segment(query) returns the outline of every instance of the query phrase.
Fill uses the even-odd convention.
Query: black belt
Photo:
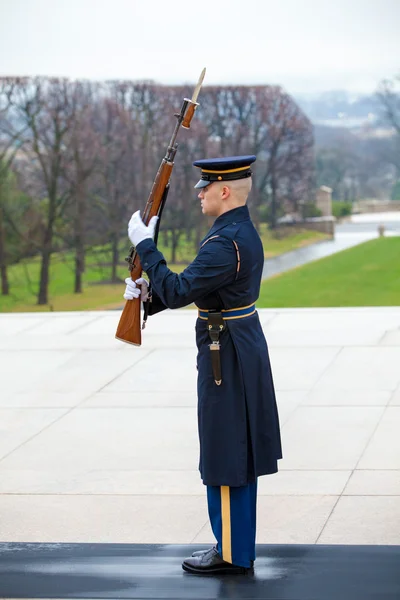
[[[227,320],[243,318],[251,315],[255,313],[256,309],[255,307],[255,303],[244,307],[240,307],[232,309],[222,309],[220,312],[224,320]],[[209,313],[209,309],[198,309],[198,317],[203,320],[208,320]]]

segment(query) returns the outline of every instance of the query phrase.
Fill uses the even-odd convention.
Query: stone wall
[[[335,231],[335,224],[336,220],[335,217],[330,216],[328,217],[323,217],[311,218],[307,219],[301,223],[301,226],[307,229],[318,231],[325,233],[329,235],[334,239]]]
[[[388,201],[366,200],[356,202],[353,209],[353,212],[366,213],[370,213],[391,212],[400,211],[400,201]]]

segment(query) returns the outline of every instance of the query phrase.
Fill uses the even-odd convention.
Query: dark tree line
[[[117,267],[120,263],[119,247],[121,240],[126,238],[126,226],[129,214],[143,207],[175,124],[173,115],[180,107],[183,97],[190,97],[192,90],[184,86],[162,86],[147,82],[118,81],[105,84],[45,78],[4,78],[0,79],[0,262],[2,294],[10,293],[6,266],[29,255],[40,255],[41,263],[38,304],[48,304],[49,272],[52,254],[59,249],[71,249],[75,257],[75,293],[81,292],[86,250],[93,245],[111,244],[110,281],[117,281]],[[309,121],[290,97],[281,88],[274,86],[207,86],[202,89],[199,108],[190,131],[180,131],[178,152],[168,201],[163,218],[162,230],[167,231],[174,255],[182,236],[199,241],[202,234],[196,197],[193,187],[197,176],[191,163],[199,157],[223,155],[257,154],[250,207],[255,221],[267,220],[273,228],[283,205],[294,210],[313,195],[314,160],[313,153],[313,130]]]

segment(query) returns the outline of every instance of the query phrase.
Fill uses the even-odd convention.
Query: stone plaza
[[[208,522],[205,490],[199,478],[196,412],[196,353],[194,337],[195,310],[166,311],[149,319],[140,349],[113,339],[120,311],[96,312],[1,314],[0,319],[0,538],[1,542],[110,542],[188,544],[209,544],[214,541]],[[257,543],[280,544],[400,544],[400,307],[324,309],[261,309],[259,314],[270,350],[282,430],[284,456],[277,475],[259,478]]]

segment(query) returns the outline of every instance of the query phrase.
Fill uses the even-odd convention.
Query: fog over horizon
[[[232,84],[239,85],[262,84],[280,85],[291,95],[305,95],[344,90],[353,94],[373,93],[382,79],[394,77],[400,70],[400,37],[397,32],[400,19],[400,2],[396,0],[355,0],[350,4],[345,0],[322,0],[316,5],[313,0],[283,0],[278,4],[272,0],[250,0],[244,5],[238,0],[203,1],[201,5],[178,0],[173,5],[156,0],[151,5],[138,0],[69,0],[68,5],[50,0],[0,0],[0,75],[63,76],[74,79],[107,80],[113,79],[152,80],[162,84],[194,83],[203,67],[207,67],[206,84]]]

